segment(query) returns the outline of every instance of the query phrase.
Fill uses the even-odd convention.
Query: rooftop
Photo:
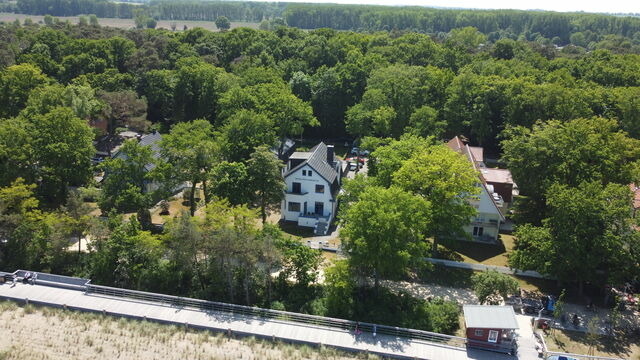
[[[464,305],[463,309],[466,327],[471,328],[509,329],[518,329],[519,327],[515,317],[515,313],[512,306],[473,305]]]
[[[487,182],[500,183],[508,183],[513,184],[514,182],[511,173],[508,169],[486,168],[481,168],[480,170],[484,178]]]
[[[327,145],[321,142],[315,146],[308,152],[294,152],[290,158],[291,159],[303,159],[304,161],[296,166],[288,170],[284,175],[284,178],[306,165],[308,165],[312,168],[329,183],[333,183],[338,177],[338,169],[335,163],[330,165],[327,161]]]

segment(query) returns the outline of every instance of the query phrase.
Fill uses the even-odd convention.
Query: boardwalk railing
[[[377,334],[424,341],[444,346],[461,348],[466,346],[483,347],[502,352],[511,352],[511,346],[470,340],[466,338],[436,333],[420,330],[358,322],[348,320],[282,311],[224,303],[138,291],[97,285],[86,284],[86,293],[114,297],[118,297],[147,302],[158,303],[174,307],[194,308],[199,310],[241,315],[249,317],[279,321],[285,321],[332,328],[344,331],[357,331],[372,333],[375,328]]]
[[[462,348],[469,346],[507,353],[512,351],[512,345],[490,343],[481,341],[471,340],[466,338],[413,329],[361,322],[304,314],[239,305],[154,293],[90,284],[90,280],[38,272],[38,284],[46,285],[84,291],[88,295],[101,295],[151,303],[180,308],[187,308],[233,315],[240,315],[257,319],[288,322],[331,328],[341,331],[374,333],[374,329],[377,334],[412,340],[418,340],[445,347]],[[19,270],[12,273],[18,277],[23,277],[27,271]]]

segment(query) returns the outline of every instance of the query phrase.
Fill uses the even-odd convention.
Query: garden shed
[[[515,352],[516,344],[515,330],[518,329],[518,325],[513,308],[512,306],[469,305],[465,305],[463,308],[468,346],[509,353]]]

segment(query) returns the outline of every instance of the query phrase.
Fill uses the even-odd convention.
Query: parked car
[[[358,166],[357,167],[357,162],[353,161],[355,162],[350,162],[349,165],[349,169],[350,171],[354,171],[357,170]]]

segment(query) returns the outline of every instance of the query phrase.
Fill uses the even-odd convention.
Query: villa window
[[[324,185],[315,185],[315,192],[318,193],[324,193],[324,187],[325,189]]]
[[[302,175],[305,176],[307,175],[307,171],[306,170],[302,170]]]
[[[288,210],[291,212],[299,212],[300,210],[300,203],[296,202],[289,202],[288,205]]]
[[[484,333],[482,329],[475,329],[475,336],[478,337],[482,337]]]
[[[308,176],[312,176],[312,171],[310,170],[307,171]]]
[[[483,227],[474,227],[473,230],[473,236],[479,236],[477,237],[483,236]]]

